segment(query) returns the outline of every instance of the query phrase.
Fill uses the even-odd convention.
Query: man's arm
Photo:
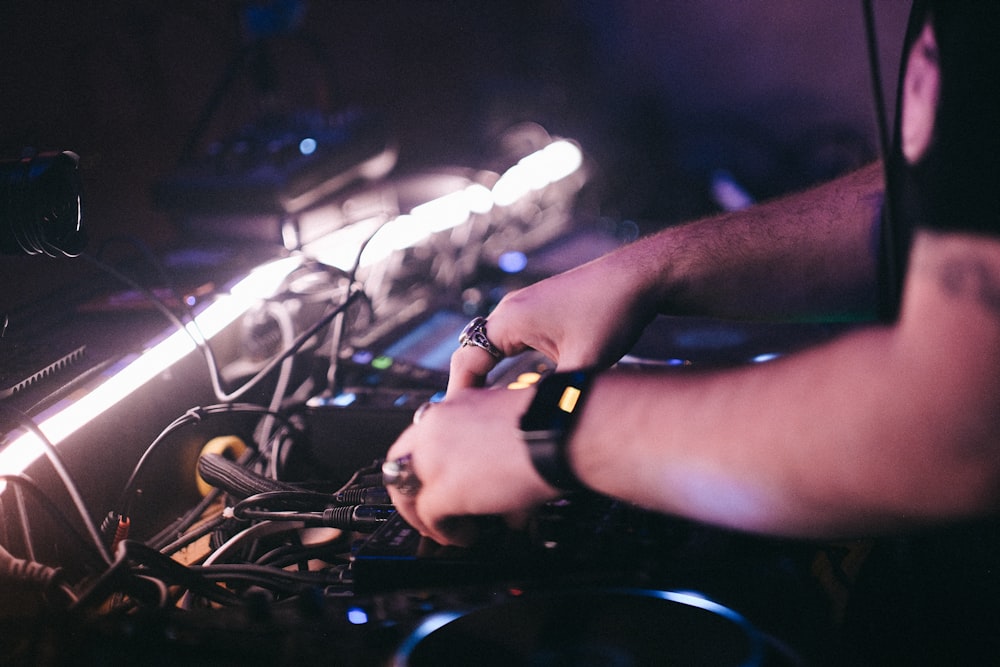
[[[973,516],[997,510],[1000,487],[1000,264],[1000,242],[967,235],[920,233],[915,238],[899,322],[857,330],[832,342],[770,363],[717,371],[605,372],[595,382],[569,443],[568,454],[578,476],[595,490],[653,509],[739,529],[785,535],[834,537],[905,527],[914,523]],[[498,514],[514,517],[557,494],[535,473],[516,428],[533,392],[529,390],[469,390],[456,391],[449,399],[425,413],[421,423],[405,432],[389,452],[390,458],[409,452],[425,487],[414,497],[393,496],[402,514],[414,525],[440,542],[468,541],[452,517],[470,514]]]
[[[577,474],[596,489],[653,508],[742,529],[800,536],[834,536],[902,527],[911,523],[966,517],[996,510],[1000,488],[1000,271],[1000,242],[972,236],[921,232],[915,240],[899,323],[860,330],[829,344],[768,364],[717,373],[636,375],[610,374],[597,382],[569,448]]]
[[[764,202],[751,208],[685,224],[665,231],[662,239],[653,239],[647,248],[634,248],[634,254],[649,253],[649,268],[658,267],[646,279],[661,313],[743,319],[769,320],[835,317],[872,317],[875,311],[879,220],[884,187],[882,165],[878,162],[806,191]]]
[[[832,317],[874,317],[876,301],[877,238],[883,180],[881,163],[875,163],[824,185],[740,211],[672,227],[567,272],[509,294],[489,316],[488,333],[492,342],[510,356],[529,348],[539,350],[564,368],[611,364],[624,355],[657,313],[763,320]],[[452,360],[450,391],[480,384],[492,366],[492,358],[473,348],[458,349]]]

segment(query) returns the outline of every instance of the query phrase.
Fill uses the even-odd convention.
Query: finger
[[[496,366],[497,360],[486,351],[474,346],[464,346],[457,349],[452,355],[450,365],[450,371],[447,389],[446,398],[452,396],[455,391],[470,388],[484,386],[488,374]]]
[[[427,528],[420,518],[416,508],[416,494],[409,494],[401,492],[399,488],[387,482],[385,486],[389,494],[390,500],[397,511],[409,525],[416,529],[422,534],[426,534]],[[406,440],[412,436],[413,425],[404,432],[393,446],[386,453],[385,461],[396,461],[405,457],[409,457],[409,467],[418,480],[422,479],[419,474],[417,465],[414,459],[412,442]],[[419,488],[416,493],[419,494]]]
[[[427,513],[427,507],[421,504],[420,498],[403,494],[389,486],[390,497],[394,505],[406,522],[424,536],[441,545],[471,546],[475,542],[478,535],[478,528],[473,517],[452,516],[445,515],[429,522],[424,520],[421,515]]]
[[[525,530],[532,515],[531,510],[521,510],[507,514],[503,517],[505,524],[510,528],[517,531]]]
[[[402,516],[405,521],[422,535],[429,535],[429,528],[422,522],[417,512],[414,500],[410,497],[400,493],[391,487],[388,487],[390,499],[397,512]]]
[[[487,326],[493,325],[495,333],[497,328],[502,329],[502,324],[496,321],[491,323],[484,317],[475,317],[465,327],[459,337],[459,348],[452,354],[449,385],[453,385],[453,390],[484,386],[486,375],[509,353],[503,345],[499,345],[488,335]]]
[[[468,547],[476,543],[479,533],[478,525],[474,517],[462,516],[446,516],[435,523],[435,529],[431,535],[432,539],[443,545],[451,545],[463,547]]]

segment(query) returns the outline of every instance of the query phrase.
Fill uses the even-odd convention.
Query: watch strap
[[[581,490],[586,488],[573,471],[569,463],[566,449],[570,435],[589,391],[595,372],[589,369],[551,373],[537,382],[535,396],[520,421],[520,429],[534,468],[545,481],[555,488],[565,491]]]

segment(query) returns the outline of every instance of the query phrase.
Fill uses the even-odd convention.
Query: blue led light
[[[350,607],[347,612],[347,619],[351,624],[358,625],[362,625],[367,623],[369,619],[368,614],[363,609],[356,607]]]
[[[403,659],[407,659],[417,646],[419,642],[436,630],[453,621],[461,617],[461,614],[456,612],[440,612],[427,617],[413,632],[403,643],[399,648],[397,652],[397,658]]]
[[[299,150],[302,155],[310,155],[316,151],[318,145],[316,139],[307,137],[301,140],[299,144]]]
[[[509,251],[504,253],[499,257],[498,262],[499,268],[506,273],[512,274],[522,272],[526,267],[528,262],[527,257],[523,252],[517,251]]]
[[[774,360],[782,356],[780,353],[764,353],[755,356],[750,360],[754,363],[762,363]]]
[[[745,634],[746,644],[744,659],[738,663],[738,667],[762,667],[765,663],[765,644],[763,636],[747,619],[737,612],[694,591],[655,590],[627,588],[600,588],[591,591],[599,595],[606,594],[625,596],[637,596],[664,600],[675,605],[699,610],[714,615],[717,619],[730,623]],[[410,664],[415,651],[424,639],[456,620],[462,618],[462,613],[448,611],[431,614],[405,639],[396,652],[394,664]],[[512,590],[511,594],[517,597],[521,597],[519,592]]]
[[[374,359],[374,355],[371,351],[367,350],[359,350],[352,355],[352,361],[357,364],[364,365],[368,365]]]
[[[341,393],[334,397],[332,401],[332,404],[339,407],[346,407],[354,403],[357,398],[357,395],[353,393]]]

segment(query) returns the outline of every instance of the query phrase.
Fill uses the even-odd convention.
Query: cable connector
[[[350,488],[336,493],[333,498],[334,502],[339,505],[391,505],[391,499],[387,490],[384,486],[374,486],[376,487]]]
[[[361,532],[372,532],[392,517],[397,512],[392,505],[355,505],[357,506],[335,507],[327,508],[322,515],[322,522],[324,526]]]
[[[48,591],[59,582],[62,576],[62,570],[33,561],[16,558],[0,545],[0,582],[7,581],[25,584],[32,584],[37,586],[39,590]]]
[[[109,553],[115,553],[118,545],[124,540],[128,538],[130,530],[130,517],[111,511],[110,511],[101,524],[101,532],[109,549]]]

